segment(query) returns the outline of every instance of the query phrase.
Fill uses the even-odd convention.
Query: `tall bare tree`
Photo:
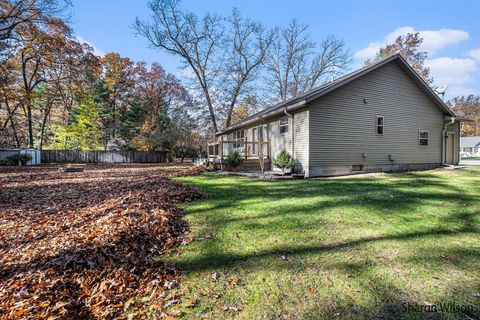
[[[345,43],[331,35],[322,40],[319,46],[312,40],[308,30],[308,26],[299,24],[294,19],[277,37],[267,55],[267,72],[266,77],[268,86],[267,90],[274,93],[271,99],[283,101],[303,93],[310,90],[333,77],[343,73],[350,65],[352,61],[350,53],[346,48]]]
[[[200,18],[192,13],[181,11],[179,0],[151,0],[148,5],[152,13],[152,22],[147,22],[137,19],[134,25],[136,32],[146,38],[152,47],[160,49],[181,58],[184,68],[189,68],[193,73],[196,85],[201,93],[207,107],[213,130],[218,131],[221,115],[226,114],[226,124],[230,124],[233,110],[246,85],[254,78],[258,69],[264,60],[268,48],[273,38],[272,32],[267,32],[261,24],[244,19],[235,8],[230,18],[225,19],[216,15],[208,14]]]
[[[214,130],[218,130],[216,115],[213,99],[215,88],[220,71],[218,66],[215,62],[215,57],[220,47],[223,36],[222,19],[218,16],[207,14],[200,20],[196,15],[182,11],[178,0],[151,0],[148,5],[152,13],[153,22],[149,23],[137,19],[134,25],[137,33],[145,37],[152,47],[162,49],[171,54],[181,58],[185,68],[189,67],[194,74],[206,102]]]
[[[70,0],[0,0],[0,44],[16,37],[15,33],[18,28],[32,23],[38,25],[52,23],[52,18],[57,17],[71,4]]]
[[[229,102],[226,109],[226,118],[225,125],[228,126],[232,123],[232,116],[239,98],[247,91],[248,85],[252,83],[257,77],[260,67],[265,60],[266,55],[275,37],[275,30],[265,31],[265,27],[261,24],[242,17],[238,9],[234,9],[231,16],[227,20],[230,26],[227,36],[224,50],[228,54],[225,63],[226,68],[225,73],[227,77],[224,88]]]

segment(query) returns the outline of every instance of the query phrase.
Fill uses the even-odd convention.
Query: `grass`
[[[180,307],[186,318],[289,319],[440,319],[480,319],[480,167],[461,170],[440,170],[402,174],[385,174],[337,179],[280,181],[276,182],[211,174],[175,179],[208,193],[210,198],[185,205],[187,221],[193,241],[166,259],[183,270],[181,281],[184,296]],[[433,307],[437,306],[437,312],[425,312]],[[438,310],[446,306],[452,309],[445,311]]]
[[[460,160],[480,160],[480,157],[464,157]]]

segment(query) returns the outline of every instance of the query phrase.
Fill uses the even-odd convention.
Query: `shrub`
[[[25,154],[16,154],[6,158],[6,161],[7,165],[11,166],[15,166],[20,165],[25,166],[29,160],[30,161],[32,159],[31,155]]]
[[[243,159],[241,155],[238,151],[233,151],[235,152],[230,153],[226,159],[227,166],[228,165],[232,167],[235,168],[242,164],[243,160]]]
[[[274,165],[282,170],[282,174],[285,174],[286,170],[289,169],[292,171],[294,170],[296,163],[295,159],[285,150],[284,150],[274,159],[273,163]]]

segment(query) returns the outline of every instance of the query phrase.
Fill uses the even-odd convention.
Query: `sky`
[[[422,49],[428,53],[427,65],[430,69],[436,85],[448,84],[446,99],[459,95],[480,94],[480,20],[478,16],[480,9],[480,0],[470,0],[444,1],[440,0],[393,1],[355,0],[318,1],[252,0],[236,1],[232,0],[183,0],[182,8],[200,15],[210,12],[227,16],[235,6],[245,16],[261,22],[269,27],[284,27],[294,18],[307,25],[314,41],[319,42],[330,33],[343,40],[352,54],[353,61],[352,70],[360,67],[365,59],[373,57],[380,47],[392,42],[399,35],[409,32],[419,32],[424,38]],[[149,48],[145,39],[134,35],[131,26],[136,17],[148,21],[150,14],[146,0],[73,0],[71,23],[77,37],[93,46],[99,55],[113,51],[137,61],[158,62],[169,72],[181,75],[179,60],[165,53]]]

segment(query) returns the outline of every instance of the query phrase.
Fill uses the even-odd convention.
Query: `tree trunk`
[[[33,126],[32,111],[31,99],[30,94],[28,94],[27,103],[27,114],[28,132],[29,142],[28,144],[29,148],[33,148],[34,146]]]
[[[233,114],[233,110],[235,106],[235,105],[238,95],[239,92],[238,85],[234,92],[230,103],[227,117],[226,122],[226,127],[229,127],[231,124],[231,119]]]
[[[204,91],[206,96],[207,104],[209,109],[210,115],[212,121],[214,132],[217,132],[218,130],[216,119],[214,111],[212,102],[208,93],[208,90],[207,92],[205,88]]]
[[[181,163],[185,162],[184,161],[185,156],[185,152],[182,152],[181,155]]]
[[[46,108],[44,117],[41,128],[40,145],[39,149],[42,150],[43,150],[44,135],[46,124],[48,117],[50,109],[49,105],[51,105],[48,103]]]
[[[15,125],[13,121],[13,118],[10,118],[10,121],[11,127],[13,131],[14,136],[17,148],[20,148],[21,147],[19,138],[18,137],[18,136]]]

